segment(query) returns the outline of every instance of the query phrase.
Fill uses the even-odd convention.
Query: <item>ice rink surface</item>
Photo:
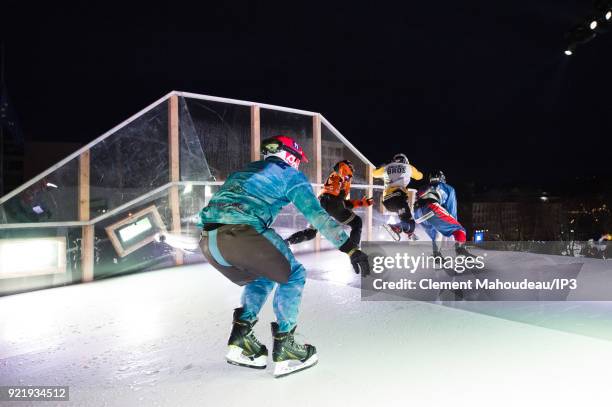
[[[298,329],[299,339],[316,345],[321,359],[317,367],[284,378],[273,379],[270,364],[264,372],[227,365],[224,356],[233,308],[239,305],[240,290],[205,263],[0,298],[0,385],[70,385],[70,402],[56,403],[63,406],[348,406],[609,406],[612,362],[612,342],[603,335],[582,335],[436,304],[411,301],[362,302],[356,281],[345,255],[334,251],[298,256],[313,273],[306,286]],[[270,322],[274,319],[269,300],[255,329],[259,338],[271,348]],[[4,406],[44,405],[37,402],[0,402]],[[566,304],[560,309],[571,312],[571,303]],[[530,313],[513,308],[513,313]]]

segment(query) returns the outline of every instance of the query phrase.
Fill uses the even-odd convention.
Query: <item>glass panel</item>
[[[0,274],[0,295],[69,284],[81,280],[80,265],[80,245],[82,233],[82,227],[64,227],[60,228],[36,228],[6,229],[0,230]],[[37,256],[30,256],[34,251]]]
[[[384,217],[380,212],[380,199],[381,192],[375,190],[373,195],[367,188],[368,182],[368,170],[369,164],[364,161],[360,158],[346,145],[324,124],[322,126],[322,169],[324,181],[333,169],[333,167],[338,161],[345,160],[351,161],[354,167],[354,172],[349,199],[359,199],[366,196],[375,198],[373,213],[373,235],[374,239],[381,238],[385,241],[388,236],[382,234],[379,235],[377,231],[384,222]],[[362,239],[364,242],[367,238],[367,227],[366,218],[367,210],[364,208],[359,208],[353,211],[362,218],[364,225],[362,232]]]
[[[199,167],[202,158],[209,169],[193,168],[196,163],[185,162],[182,168],[187,172],[184,179],[188,180],[210,178],[210,172],[216,181],[225,179],[229,173],[243,166],[250,161],[250,107],[189,98],[184,98],[180,110],[185,126],[181,126],[182,138],[182,150],[186,149],[190,152],[187,156],[196,161]]]
[[[181,236],[194,244],[183,252],[184,263],[196,263],[205,261],[197,245],[199,235],[198,214],[219,186],[197,185],[200,181],[223,180],[231,173],[251,161],[250,136],[250,107],[181,97],[179,101],[179,124],[182,185],[178,186],[180,206]],[[91,148],[90,173],[91,219],[102,216],[169,183],[168,102],[163,102]],[[148,197],[95,224],[94,278],[98,279],[132,272],[152,270],[174,265],[175,248],[152,238],[157,231],[171,229],[170,185]],[[82,227],[43,228],[0,230],[0,242],[35,244],[64,248],[62,253],[50,260],[63,259],[64,268],[59,272],[35,275],[36,264],[31,270],[3,265],[0,275],[0,294],[66,284],[81,281],[80,251]],[[0,223],[78,221],[78,205],[79,158],[75,158],[0,206]],[[315,172],[312,117],[261,108],[261,139],[281,134],[293,137],[300,144],[311,161],[302,164],[301,169],[313,183]],[[326,127],[322,125],[322,168],[324,180],[336,162],[345,159],[351,160],[355,167],[353,184],[366,184],[368,167]],[[306,219],[290,204],[279,215],[274,226],[283,237],[308,227]],[[375,190],[374,229],[387,220],[380,210],[380,190]],[[368,194],[366,188],[357,186],[352,189],[351,198],[356,199]],[[314,241],[292,247],[297,252],[314,250]],[[365,220],[366,209],[359,209],[355,212]],[[322,248],[331,248],[331,244],[322,238]]]
[[[4,203],[0,207],[0,223],[25,223],[67,221],[78,221],[78,179],[79,159],[75,158],[24,190]]]
[[[211,197],[220,187],[216,185],[193,185],[189,184],[180,188],[181,216],[181,236],[186,238],[188,242],[191,241],[199,241],[200,229],[197,225],[199,221],[199,213],[203,207],[207,204]],[[183,259],[185,264],[201,263],[206,261],[199,248],[196,246],[194,250],[185,251]]]
[[[169,198],[170,192],[170,187],[117,214],[97,223],[95,227],[96,241],[96,262],[94,270],[94,275],[96,279],[140,271],[147,271],[174,266],[174,258],[175,248],[177,244],[176,239],[172,239],[173,246],[165,242],[160,242],[149,237],[165,228],[166,232],[171,233],[172,221],[172,215]],[[182,249],[184,264],[200,263],[205,261],[197,244],[199,238],[200,230],[197,226],[199,219],[199,213],[213,194],[220,187],[212,185],[200,185],[186,184],[178,187],[180,205],[181,233],[171,235],[180,239],[179,245]],[[154,207],[161,220],[161,224],[157,225],[153,220],[150,227],[147,222],[145,229],[139,230],[141,224],[137,222],[139,213],[147,211]],[[127,216],[132,214],[135,233],[128,231],[121,236],[121,232],[125,232],[125,226],[120,224]],[[118,240],[127,235],[133,242],[126,242],[112,243],[113,232]],[[138,249],[126,253],[122,252],[130,245],[139,245]]]
[[[322,170],[324,179],[331,172],[334,165],[339,161],[344,160],[348,160],[352,162],[355,168],[353,180],[353,184],[367,184],[367,172],[368,164],[363,161],[349,148],[328,128],[323,123],[321,136],[322,142]]]
[[[212,180],[212,175],[207,162],[205,151],[192,117],[185,98],[179,97],[179,123],[180,145],[180,179],[183,181],[205,181]],[[200,120],[200,126],[204,125]]]
[[[171,214],[168,197],[169,188],[124,211],[95,224],[95,253],[94,278],[97,279],[122,274],[173,266],[173,251],[164,244],[150,238],[156,233],[164,229],[171,229]],[[139,227],[137,220],[141,218],[135,214],[148,210],[153,207],[161,220],[159,224],[147,217],[147,227],[133,234],[124,227],[127,225],[117,226],[130,215],[134,215],[132,226]],[[112,236],[118,240],[113,243]],[[121,232],[125,232],[121,237]],[[136,246],[135,250],[131,251]]]
[[[90,195],[91,218],[94,218],[169,182],[168,121],[168,105],[166,101],[153,109],[91,148]]]

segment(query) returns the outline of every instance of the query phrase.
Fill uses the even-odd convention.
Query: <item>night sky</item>
[[[612,125],[612,33],[603,34],[580,48],[570,59],[564,55],[564,35],[576,22],[585,21],[593,7],[589,1],[500,1],[468,0],[464,1],[406,2],[401,7],[379,2],[314,5],[311,1],[303,5],[244,2],[199,2],[197,6],[166,3],[162,6],[119,6],[82,4],[76,8],[62,9],[55,3],[45,6],[14,2],[2,7],[2,31],[7,53],[6,82],[27,139],[88,142],[173,89],[288,106],[321,112],[376,165],[388,160],[394,153],[405,152],[417,167],[426,170],[443,169],[450,181],[496,183],[571,182],[578,176],[611,177]]]

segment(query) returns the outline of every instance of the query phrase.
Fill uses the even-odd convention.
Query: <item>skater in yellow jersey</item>
[[[397,224],[384,225],[395,240],[400,240],[402,232],[406,234],[409,239],[414,234],[415,224],[408,201],[407,187],[411,179],[420,180],[423,178],[423,174],[410,164],[406,155],[400,153],[393,156],[393,161],[376,169],[373,174],[374,177],[384,179],[385,188],[383,198],[383,204],[387,210],[398,214],[400,220]]]

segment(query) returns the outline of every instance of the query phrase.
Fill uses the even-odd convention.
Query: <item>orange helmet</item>
[[[344,180],[348,180],[352,178],[353,176],[354,171],[354,167],[352,163],[348,160],[343,160],[338,162],[334,165],[333,170],[341,176]]]

